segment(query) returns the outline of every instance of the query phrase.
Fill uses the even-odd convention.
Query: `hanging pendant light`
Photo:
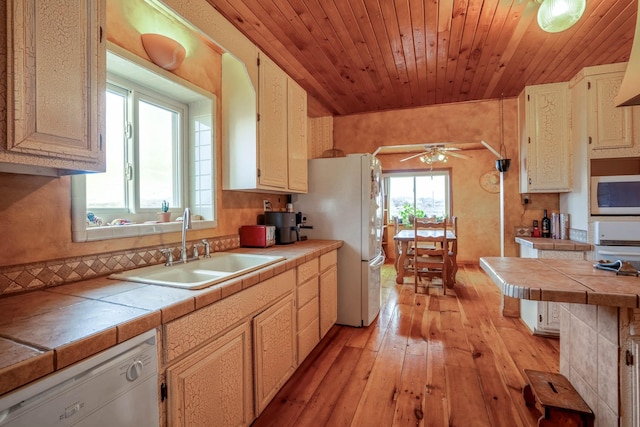
[[[542,0],[537,15],[538,24],[542,30],[551,33],[560,32],[566,30],[575,24],[580,19],[586,8],[586,0]]]

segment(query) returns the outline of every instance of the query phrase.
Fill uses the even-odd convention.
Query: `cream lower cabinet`
[[[570,107],[569,84],[564,82],[543,85],[529,86],[518,96],[518,125],[520,141],[520,193],[548,192],[566,192],[571,191],[570,132]]]
[[[321,272],[319,280],[320,320],[320,338],[323,338],[331,328],[337,322],[337,251],[332,251],[320,257]]]
[[[319,312],[319,289],[318,285],[319,265],[318,259],[316,258],[299,265],[297,269],[297,311],[298,331],[297,336],[298,358],[301,364],[311,351],[318,343],[320,339]]]
[[[520,312],[521,318],[533,334],[547,336],[559,336],[560,332],[560,303],[545,301],[535,301],[520,299]],[[579,260],[583,260],[585,256],[584,251],[573,251],[545,250],[537,249],[521,244],[520,245],[520,258],[533,258]]]
[[[255,381],[256,415],[260,414],[266,407],[272,399],[297,368],[296,345],[296,308],[293,292],[292,294],[256,316],[253,320]]]
[[[168,426],[248,426],[255,419],[297,367],[295,337],[296,330],[295,301],[296,271],[291,269],[163,325],[163,341],[162,358],[167,384],[166,420]]]
[[[105,0],[65,0],[59,1],[7,0],[7,79],[6,94],[2,94],[5,85],[0,84],[0,98],[6,95],[7,108],[6,133],[6,145],[0,146],[0,171],[54,176],[89,171],[105,171],[105,148],[103,139],[106,74],[106,54],[104,30],[105,15]],[[0,131],[5,131],[0,123]]]
[[[253,383],[251,329],[251,322],[246,322],[201,349],[192,355],[167,370],[169,413],[172,426],[247,426],[253,421]]]

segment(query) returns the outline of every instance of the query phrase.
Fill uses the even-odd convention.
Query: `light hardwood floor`
[[[535,426],[539,414],[525,406],[520,391],[525,382],[522,372],[524,368],[559,372],[559,340],[532,336],[518,319],[506,318],[499,315],[500,291],[478,266],[464,265],[458,270],[456,286],[443,294],[442,288],[431,288],[430,295],[414,294],[412,280],[407,278],[404,285],[395,285],[395,271],[392,265],[385,265],[382,270],[382,308],[377,320],[367,328],[335,326],[310,355],[255,422],[254,426],[452,426],[458,427],[481,426]]]

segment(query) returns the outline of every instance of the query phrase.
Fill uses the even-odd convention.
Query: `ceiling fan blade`
[[[449,151],[457,151],[461,150],[460,148],[456,147],[440,147],[442,148],[437,148],[438,150]]]
[[[419,157],[425,154],[426,154],[426,152],[422,152],[417,154],[416,154],[405,158],[400,160],[400,162],[403,162],[414,158]]]
[[[449,155],[451,156],[460,158],[465,159],[470,159],[470,157],[466,155],[460,153],[450,152],[446,152],[446,155],[449,156]]]

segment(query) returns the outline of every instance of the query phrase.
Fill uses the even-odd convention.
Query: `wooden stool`
[[[522,391],[526,406],[534,406],[539,403],[542,414],[538,421],[538,427],[565,426],[574,426],[593,427],[594,414],[568,380],[561,374],[524,369],[524,372],[528,380]]]

